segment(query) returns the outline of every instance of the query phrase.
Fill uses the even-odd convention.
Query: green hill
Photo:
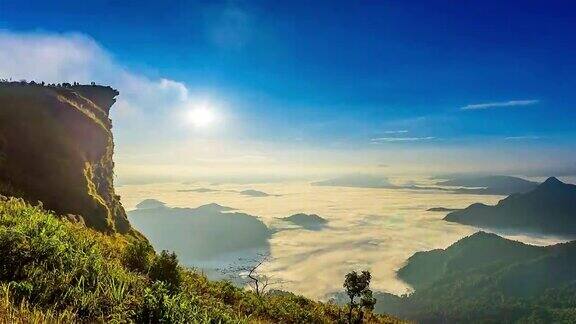
[[[478,232],[455,243],[446,249],[415,253],[398,273],[399,277],[409,283],[416,289],[411,295],[400,297],[389,295],[377,295],[379,302],[375,308],[379,311],[387,311],[406,318],[427,322],[524,322],[545,323],[549,322],[572,323],[576,320],[576,251],[576,241],[544,247],[531,246],[515,241],[505,239],[494,234]]]

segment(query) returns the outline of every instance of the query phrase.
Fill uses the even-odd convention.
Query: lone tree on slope
[[[349,308],[348,319],[349,324],[356,323],[360,323],[363,321],[364,311],[373,311],[376,300],[373,296],[372,292],[369,288],[371,277],[370,271],[363,271],[359,275],[356,271],[352,271],[345,276],[345,280],[343,285],[350,300],[348,304]],[[353,310],[358,308],[359,315],[356,321],[353,321]],[[359,304],[356,302],[355,298],[360,298]]]

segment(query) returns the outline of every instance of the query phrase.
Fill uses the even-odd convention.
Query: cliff
[[[110,109],[119,93],[110,87],[86,85],[48,86],[30,83],[0,83],[0,195],[20,197],[32,203],[42,202],[43,206],[59,214],[82,220],[87,226],[103,232],[111,233],[115,232],[124,233],[131,231],[125,212],[114,190],[113,181],[113,151],[114,147],[111,121],[108,116]]]

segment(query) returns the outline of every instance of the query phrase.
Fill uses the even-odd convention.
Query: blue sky
[[[237,125],[215,135],[197,134],[214,140],[235,138],[258,144],[258,155],[274,155],[273,161],[290,154],[303,157],[297,163],[308,163],[306,151],[331,150],[323,159],[360,164],[337,157],[364,149],[370,163],[395,162],[389,155],[412,150],[412,160],[431,150],[461,160],[462,165],[478,162],[477,153],[483,150],[500,162],[500,170],[513,169],[517,162],[525,163],[524,168],[544,167],[551,163],[559,167],[575,166],[576,99],[573,93],[576,88],[576,5],[568,1],[476,1],[472,2],[436,1],[172,1],[60,1],[56,4],[43,1],[1,1],[0,6],[0,28],[11,34],[67,35],[78,33],[94,41],[115,65],[151,80],[166,79],[175,80],[189,89],[193,99],[196,93],[208,93],[227,103],[224,115],[234,116]],[[158,143],[184,137],[186,132],[161,132],[165,137],[130,128],[128,124],[117,136],[127,147],[146,137]],[[291,149],[282,154],[272,153],[279,146]],[[541,158],[554,153],[557,159],[551,161]],[[474,148],[469,161],[461,158]]]

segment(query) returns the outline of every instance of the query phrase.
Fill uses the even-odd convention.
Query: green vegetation
[[[227,323],[245,323],[249,322],[272,323],[310,323],[347,322],[347,310],[334,304],[317,302],[286,292],[271,292],[260,296],[237,287],[226,281],[210,281],[197,272],[178,266],[176,255],[166,252],[157,255],[146,242],[118,234],[106,235],[78,224],[63,220],[37,206],[32,206],[19,199],[11,198],[0,201],[0,322],[57,322],[102,321],[108,322]],[[365,311],[364,318],[366,322],[387,323],[397,323],[401,321],[387,316],[378,316]]]
[[[343,285],[346,290],[346,293],[349,299],[348,308],[349,309],[348,318],[349,323],[361,323],[365,312],[371,312],[374,308],[376,301],[371,290],[368,288],[371,280],[371,275],[369,271],[363,271],[359,275],[355,270],[346,275],[345,280]],[[355,309],[359,313],[357,317],[353,317],[353,312]],[[355,300],[358,297],[360,300],[358,304]]]
[[[479,232],[455,243],[446,249],[417,253],[409,259],[408,264],[398,272],[398,276],[416,288],[414,293],[401,297],[382,294],[377,295],[378,303],[375,308],[379,311],[387,311],[403,317],[425,322],[451,322],[462,323],[466,322],[523,323],[576,323],[576,241],[544,247],[532,246],[502,238],[494,234]]]

